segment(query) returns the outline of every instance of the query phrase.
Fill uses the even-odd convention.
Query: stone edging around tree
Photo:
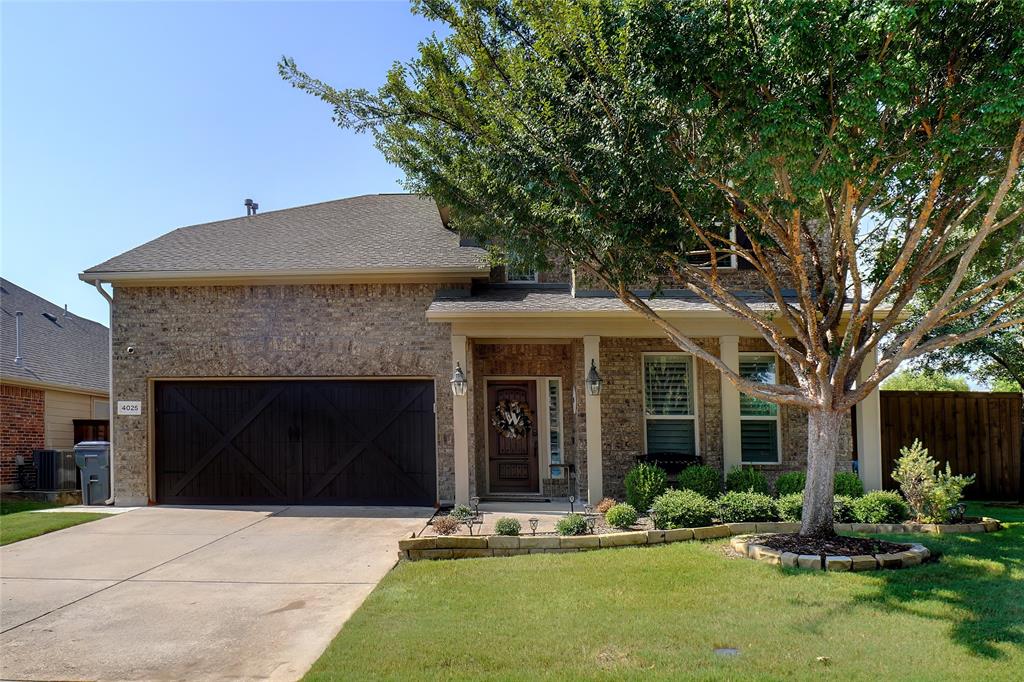
[[[914,543],[910,545],[910,549],[899,553],[883,553],[871,555],[801,555],[791,552],[785,552],[762,545],[747,542],[753,535],[734,536],[730,543],[733,550],[751,559],[779,566],[809,570],[825,570],[833,572],[866,571],[880,569],[893,569],[904,568],[921,564],[931,556],[930,551],[922,545]]]
[[[410,537],[399,540],[399,558],[412,561],[426,559],[452,559],[497,556],[507,556],[537,553],[558,553],[584,551],[610,547],[649,545],[685,541],[714,539],[740,535],[771,533],[799,533],[800,524],[783,522],[759,522],[755,523],[733,523],[702,527],[573,536],[541,535],[505,536],[444,536]],[[978,533],[999,530],[1000,521],[985,516],[979,523],[949,525],[923,524],[835,524],[836,532],[885,533]]]

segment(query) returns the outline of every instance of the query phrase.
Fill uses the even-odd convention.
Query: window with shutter
[[[780,462],[780,449],[778,405],[741,393],[740,398],[740,417],[742,464],[774,464]],[[740,374],[743,378],[760,383],[771,384],[777,383],[777,358],[773,355],[740,353],[739,366]]]
[[[643,359],[645,429],[646,453],[675,453],[691,455],[697,455],[696,432],[696,415],[693,382],[693,358],[686,354],[644,354]]]

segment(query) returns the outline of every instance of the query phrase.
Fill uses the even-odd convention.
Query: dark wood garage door
[[[391,504],[434,505],[436,498],[435,424],[433,382],[400,380],[317,381],[225,381],[157,382],[155,393],[155,460],[157,501],[162,503],[201,504],[289,503],[294,504]]]

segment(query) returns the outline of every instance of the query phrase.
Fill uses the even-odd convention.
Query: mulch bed
[[[797,534],[768,534],[750,538],[749,543],[760,545],[781,551],[805,555],[841,556],[869,555],[898,553],[910,549],[911,545],[895,543],[877,539],[843,536],[830,536],[826,537],[804,536]]]

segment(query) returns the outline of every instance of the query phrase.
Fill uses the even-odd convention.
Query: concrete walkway
[[[420,508],[321,507],[199,508],[152,507],[139,509],[0,548],[1,603],[0,616],[0,678],[17,680],[298,679],[314,662],[347,619],[397,560],[396,539],[421,528],[433,510]]]

